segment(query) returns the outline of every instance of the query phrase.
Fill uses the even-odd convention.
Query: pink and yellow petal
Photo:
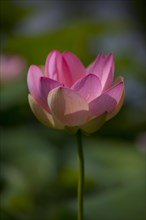
[[[57,88],[56,88],[51,91],[48,96],[48,104],[51,110],[52,114],[53,115],[66,126],[77,126],[85,123],[88,119],[88,111],[89,109],[88,104],[84,98],[74,91],[73,90],[61,87]]]
[[[106,119],[107,113],[106,111],[105,113],[104,113],[98,117],[96,117],[92,119],[82,126],[80,126],[80,129],[84,132],[88,134],[94,133],[96,131],[103,125]]]
[[[63,129],[64,127],[64,125],[53,117],[53,116],[42,107],[31,95],[28,95],[28,100],[32,111],[38,120],[45,125],[50,128]]]

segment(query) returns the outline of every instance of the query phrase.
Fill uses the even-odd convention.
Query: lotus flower
[[[69,51],[61,52],[57,50],[54,50],[49,53],[44,66],[31,65],[28,72],[27,82],[30,94],[29,95],[29,103],[32,110],[35,115],[42,123],[51,128],[60,129],[67,129],[75,132],[79,129],[87,133],[95,132],[104,122],[110,119],[118,113],[123,103],[124,97],[124,86],[123,77],[118,77],[113,83],[114,73],[114,60],[112,52],[105,57],[101,51],[96,59],[86,68],[83,65],[79,58]]]

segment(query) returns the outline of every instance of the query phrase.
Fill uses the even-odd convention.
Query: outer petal
[[[113,98],[115,99],[117,104],[118,104],[122,96],[124,89],[124,84],[123,77],[118,77],[117,79],[113,84],[111,88],[107,90],[104,94],[108,94]]]
[[[31,109],[34,114],[39,121],[45,125],[50,128],[62,129],[64,128],[63,124],[62,124],[57,120],[53,118],[53,116],[40,106],[31,95],[28,95],[28,98]]]
[[[108,120],[115,116],[120,110],[123,104],[125,97],[125,89],[123,89],[123,92],[121,97],[118,103],[113,111],[107,114],[106,120]],[[115,81],[114,85],[115,84],[120,81],[124,81],[123,77],[117,77],[119,78]]]
[[[70,89],[64,88],[58,87],[60,88],[56,88],[51,91],[48,96],[48,104],[50,108],[53,115],[61,121],[64,125],[69,126],[76,126],[84,124],[87,121],[88,117],[88,105],[85,99],[79,95],[79,94],[74,91]]]
[[[72,87],[72,89],[76,91],[88,101],[86,102],[90,102],[91,101],[101,94],[101,84],[99,78],[95,75],[93,74],[89,74],[84,77],[78,80]]]
[[[37,99],[39,98],[39,87],[40,77],[43,75],[41,70],[38,66],[32,65],[31,65],[28,71],[27,80],[28,88],[31,95]]]
[[[80,129],[84,131],[85,133],[89,134],[94,132],[98,130],[104,123],[106,119],[107,113],[106,111],[105,113],[104,113],[98,117],[95,118],[86,123],[85,125],[81,126],[80,125]]]
[[[42,97],[40,89],[40,80],[43,75],[42,71],[41,70],[38,66],[32,65],[31,65],[28,72],[27,80],[29,91],[30,93],[41,106],[46,109],[46,111],[50,112],[49,108],[47,104],[47,101]]]
[[[102,83],[102,87],[104,91],[110,87],[112,83],[114,76],[114,58],[112,53],[110,53],[106,58],[104,62],[104,66],[103,71],[101,83]]]
[[[45,65],[45,74],[50,78],[56,80],[58,79],[57,68],[57,60],[61,53],[57,50],[54,50],[48,54]]]
[[[105,112],[112,112],[116,106],[119,102],[122,96],[124,88],[124,85],[122,81],[120,82],[119,82],[112,87],[100,96],[95,99],[89,103],[90,114],[94,115],[98,116],[104,113]]]
[[[40,77],[40,95],[45,102],[47,102],[47,97],[49,92],[53,89],[57,87],[62,86],[62,84],[58,82],[47,77]]]
[[[85,76],[86,72],[86,71],[83,65],[77,56],[76,57],[73,53],[66,51],[62,54],[63,55],[59,57],[58,62],[58,72],[59,76],[58,80],[62,83],[69,87],[73,85],[74,81],[75,82],[82,77]]]

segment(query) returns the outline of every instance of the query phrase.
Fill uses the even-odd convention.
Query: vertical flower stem
[[[78,151],[79,167],[79,172],[78,187],[78,220],[83,220],[83,202],[84,186],[84,157],[83,153],[82,138],[80,129],[77,133],[77,139],[78,147]]]

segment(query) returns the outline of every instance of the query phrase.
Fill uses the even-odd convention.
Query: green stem
[[[78,150],[79,166],[79,172],[78,187],[78,220],[83,220],[83,202],[84,186],[84,158],[83,153],[82,140],[81,133],[80,129],[77,133]]]

